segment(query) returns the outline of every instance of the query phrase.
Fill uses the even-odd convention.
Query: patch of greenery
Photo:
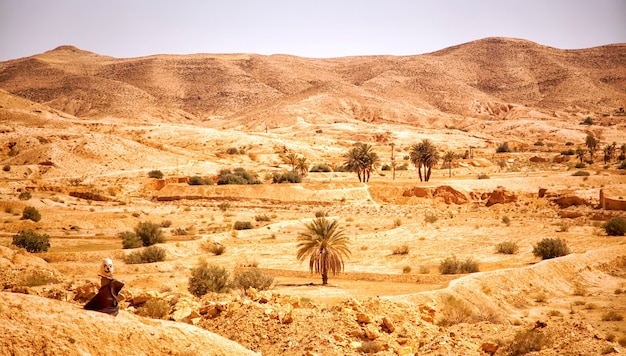
[[[441,274],[459,274],[479,272],[478,262],[474,261],[470,256],[464,261],[458,260],[454,255],[451,257],[449,257],[441,261],[438,267]]]
[[[45,252],[50,248],[50,237],[46,234],[39,234],[33,231],[22,231],[13,236],[12,244],[18,247],[23,248],[32,253]]]
[[[281,174],[277,173],[272,174],[272,179],[273,183],[278,183],[276,184],[285,183],[301,183],[302,179],[302,177],[297,173],[293,172],[289,171],[291,172],[286,172]]]
[[[233,226],[233,229],[238,230],[242,230],[253,229],[254,227],[251,221],[236,221]]]
[[[34,207],[30,206],[23,208],[23,213],[21,219],[24,220],[31,220],[35,222],[36,222],[40,221],[42,217],[41,216],[40,212]]]
[[[118,235],[122,240],[123,248],[126,249],[132,249],[136,248],[143,247],[143,243],[142,239],[133,232],[131,231],[126,231],[118,234]]]
[[[614,217],[605,222],[602,226],[606,232],[608,236],[623,236],[626,232],[626,219],[619,217]]]
[[[157,243],[161,243],[165,242],[165,238],[162,230],[159,225],[151,222],[140,222],[134,229],[135,234],[142,240],[144,246],[149,246],[153,245]]]
[[[509,241],[505,241],[507,242],[503,242],[496,245],[496,252],[506,254],[514,254],[518,252],[519,248],[519,247],[516,242]]]
[[[263,274],[257,267],[252,269],[243,271],[235,273],[232,284],[236,287],[241,288],[245,294],[248,289],[252,287],[258,290],[265,290],[270,288],[274,282],[274,278],[270,276]]]
[[[148,175],[149,178],[162,179],[164,175],[163,174],[160,170],[153,170],[149,172]]]
[[[213,183],[210,179],[206,179],[202,177],[198,176],[193,176],[188,179],[188,184],[191,185],[212,185]]]
[[[559,257],[564,256],[570,253],[570,251],[566,244],[565,240],[558,238],[544,238],[535,245],[533,249],[533,255],[540,257],[544,260]]]
[[[252,172],[248,172],[243,168],[236,168],[231,171],[230,169],[225,169],[220,171],[218,178],[217,185],[225,185],[232,184],[236,185],[259,184],[263,183],[258,179],[258,175]]]
[[[135,251],[127,255],[124,259],[125,263],[130,264],[135,264],[152,263],[157,262],[164,261],[166,256],[166,252],[164,248],[157,246],[150,246],[141,250]]]
[[[189,279],[188,288],[189,292],[195,296],[200,297],[210,292],[219,293],[223,293],[228,292],[231,288],[231,284],[229,280],[230,276],[228,271],[225,268],[210,264],[205,260],[198,262],[198,265],[191,270],[191,275]]]

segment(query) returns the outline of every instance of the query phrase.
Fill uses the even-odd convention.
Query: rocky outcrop
[[[455,189],[449,186],[440,186],[435,188],[421,187],[412,187],[407,189],[403,191],[402,196],[405,197],[436,198],[440,198],[447,204],[464,204],[469,202],[469,198],[466,194]]]
[[[516,202],[518,199],[517,195],[513,192],[509,191],[502,187],[498,187],[497,189],[492,192],[486,202],[486,206],[491,206],[497,204],[502,204],[507,203]]]
[[[566,208],[572,206],[592,205],[591,204],[591,203],[585,199],[573,194],[569,194],[561,196],[560,196],[553,200],[553,202],[557,204],[560,208]]]

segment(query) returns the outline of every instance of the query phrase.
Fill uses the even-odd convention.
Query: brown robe
[[[115,316],[117,315],[119,310],[118,303],[118,297],[119,291],[124,287],[124,283],[115,279],[110,279],[108,284],[103,284],[96,295],[84,306],[85,309],[97,311],[109,314]]]

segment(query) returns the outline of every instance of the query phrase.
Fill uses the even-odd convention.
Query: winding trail
[[[369,191],[369,186],[364,182],[363,181],[363,186],[366,193],[367,199],[367,200],[371,201],[372,205],[374,205],[375,208],[378,213],[380,210],[380,206],[372,197]]]

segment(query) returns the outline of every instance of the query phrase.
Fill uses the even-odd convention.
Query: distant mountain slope
[[[505,117],[512,108],[532,108],[542,111],[609,113],[626,104],[626,43],[579,50],[561,50],[518,39],[487,38],[426,54],[413,56],[373,56],[315,59],[281,55],[228,54],[166,55],[121,59],[98,55],[69,46],[63,46],[39,55],[0,63],[0,88],[13,94],[83,118],[113,117],[155,120],[186,120],[205,121],[223,117],[226,124],[260,128],[264,125],[276,127],[292,124],[299,116],[311,122],[337,122],[349,120],[395,122],[422,126],[441,115]]]

